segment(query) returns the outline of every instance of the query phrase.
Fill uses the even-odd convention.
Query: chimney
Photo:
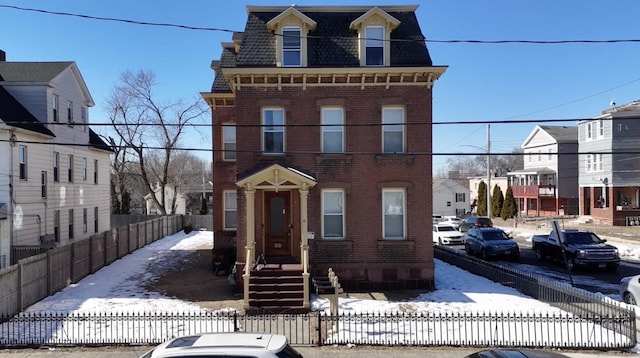
[[[0,60],[1,62],[5,62],[6,60],[6,55],[5,51],[1,50],[0,51]]]

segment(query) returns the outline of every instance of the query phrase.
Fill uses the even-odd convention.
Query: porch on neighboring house
[[[518,206],[519,214],[526,216],[564,215],[567,210],[568,203],[566,198],[558,198],[556,172],[549,168],[541,168],[539,169],[531,169],[509,173],[509,181],[514,198]]]
[[[603,185],[583,187],[580,192],[581,211],[581,215],[589,216],[597,222],[611,224],[617,226],[640,226],[640,187],[634,186],[622,187],[608,186],[604,182]]]
[[[309,260],[308,203],[309,190],[316,185],[315,179],[311,176],[291,167],[274,164],[264,168],[259,168],[235,183],[243,192],[238,198],[238,218],[236,280],[241,284],[245,305],[249,311],[269,312],[296,311],[304,311],[309,309],[310,285]]]

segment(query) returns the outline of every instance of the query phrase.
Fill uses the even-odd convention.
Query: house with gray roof
[[[537,125],[522,144],[524,160],[524,169],[508,173],[509,182],[520,213],[524,215],[542,216],[549,215],[578,215],[578,128],[574,126],[555,126]]]
[[[0,269],[14,262],[12,250],[20,246],[38,247],[64,244],[110,229],[110,179],[109,174],[111,149],[98,135],[89,128],[89,108],[93,106],[94,102],[76,64],[72,62],[8,62],[4,52],[0,50],[0,152],[6,156],[0,163]]]
[[[221,56],[210,64],[215,75],[211,91],[201,95],[212,108],[213,138],[213,201],[220,203],[219,210],[214,210],[215,250],[233,250],[238,291],[243,292],[247,307],[264,310],[308,310],[312,277],[326,277],[329,269],[336,274],[342,287],[350,289],[434,288],[433,244],[427,223],[433,213],[431,167],[431,150],[432,92],[435,81],[445,72],[446,66],[434,66],[415,13],[417,6],[248,6],[244,32],[234,34],[230,42],[223,43]],[[277,278],[288,280],[284,286]]]
[[[640,101],[634,101],[629,103],[604,110],[600,116],[578,122],[579,167],[580,214],[598,222],[621,226],[640,226],[640,165],[638,149],[640,145]]]

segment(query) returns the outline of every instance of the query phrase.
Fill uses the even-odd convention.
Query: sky
[[[535,120],[592,118],[608,108],[612,100],[618,105],[640,99],[640,69],[635,60],[640,57],[640,43],[501,44],[439,43],[429,41],[450,40],[620,40],[640,39],[636,18],[640,13],[640,2],[633,0],[619,0],[607,3],[598,0],[568,1],[547,0],[529,1],[495,0],[434,0],[405,2],[400,4],[419,4],[417,16],[434,64],[448,66],[447,72],[436,82],[433,91],[433,132],[434,172],[446,169],[447,154],[482,154],[487,149],[487,123],[491,123],[491,153],[507,153],[520,146],[537,123],[498,123],[505,120]],[[126,0],[94,1],[66,0],[0,0],[0,48],[7,52],[7,61],[76,61],[96,103],[90,114],[90,122],[106,122],[105,100],[123,71],[150,70],[157,76],[157,97],[169,99],[190,99],[210,90],[213,78],[210,61],[219,59],[222,42],[231,42],[231,33],[226,31],[206,31],[95,20],[1,7],[12,6],[101,17],[242,31],[246,22],[246,5],[291,5],[293,1],[225,1],[203,0],[174,1]],[[198,132],[192,130],[183,142],[183,147],[211,149],[209,129],[200,127]],[[340,5],[384,5],[397,2],[388,0],[345,1]],[[338,3],[300,0],[297,5],[330,5]],[[552,125],[576,125],[574,121],[552,123]],[[204,160],[211,160],[207,151],[198,153]],[[482,122],[471,124],[450,124],[462,121]]]
[[[213,233],[208,231],[194,231],[189,234],[181,232],[169,236],[141,248],[79,281],[27,308],[24,312],[56,312],[70,315],[74,313],[101,313],[116,314],[178,312],[204,312],[205,309],[192,303],[147,290],[145,284],[184,262],[194,250],[213,245]],[[375,313],[418,312],[439,314],[472,313],[494,313],[557,315],[567,314],[554,307],[526,296],[516,290],[475,275],[439,260],[435,260],[435,280],[436,290],[420,294],[416,298],[402,302],[377,299],[357,298],[347,295],[338,299],[340,314],[359,313]],[[368,328],[350,327],[347,319],[340,328],[332,331],[327,343],[358,342],[364,344],[369,340],[379,339],[383,333],[386,340],[399,342],[406,337],[403,332],[412,332],[398,323],[380,328],[374,319]],[[22,337],[31,334],[46,334],[51,337],[71,339],[74,334],[86,337],[102,329],[89,330],[73,329],[71,324],[63,329],[48,331],[53,325],[44,325],[39,331],[30,327],[24,330],[9,330],[6,324],[0,326],[0,333],[5,337]],[[456,325],[441,324],[428,327],[428,332],[414,332],[414,339],[437,340],[442,335],[482,334],[484,330],[465,329]],[[599,339],[603,342],[619,338],[614,334],[599,334],[594,338],[590,332],[583,336],[572,330],[570,334],[566,334],[564,325],[560,325],[554,333],[545,332],[539,337],[557,337],[554,339]],[[618,246],[623,260],[638,260],[640,256],[640,246]],[[330,307],[328,299],[313,295],[311,301],[312,310],[330,312]],[[219,329],[226,321],[216,322],[211,316],[207,322],[198,322],[200,329]],[[118,337],[157,334],[138,327],[130,332],[118,332]],[[167,319],[165,329],[180,335],[182,325]],[[511,236],[519,235],[529,239],[535,233],[524,231],[512,231]],[[621,300],[618,294],[602,295],[602,300]],[[102,330],[108,334],[116,334],[106,325]],[[510,334],[517,334],[522,327],[513,327]],[[576,280],[589,279],[578,274]],[[592,330],[588,323],[583,329]],[[228,312],[233,308],[220,308]],[[640,352],[640,346],[633,351]]]

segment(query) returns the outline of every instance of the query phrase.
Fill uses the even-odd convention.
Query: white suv
[[[289,345],[286,337],[282,335],[255,333],[208,333],[203,334],[176,338],[163,343],[140,357],[141,358],[184,357],[197,357],[202,358],[217,357],[274,358],[299,358],[303,356]]]

